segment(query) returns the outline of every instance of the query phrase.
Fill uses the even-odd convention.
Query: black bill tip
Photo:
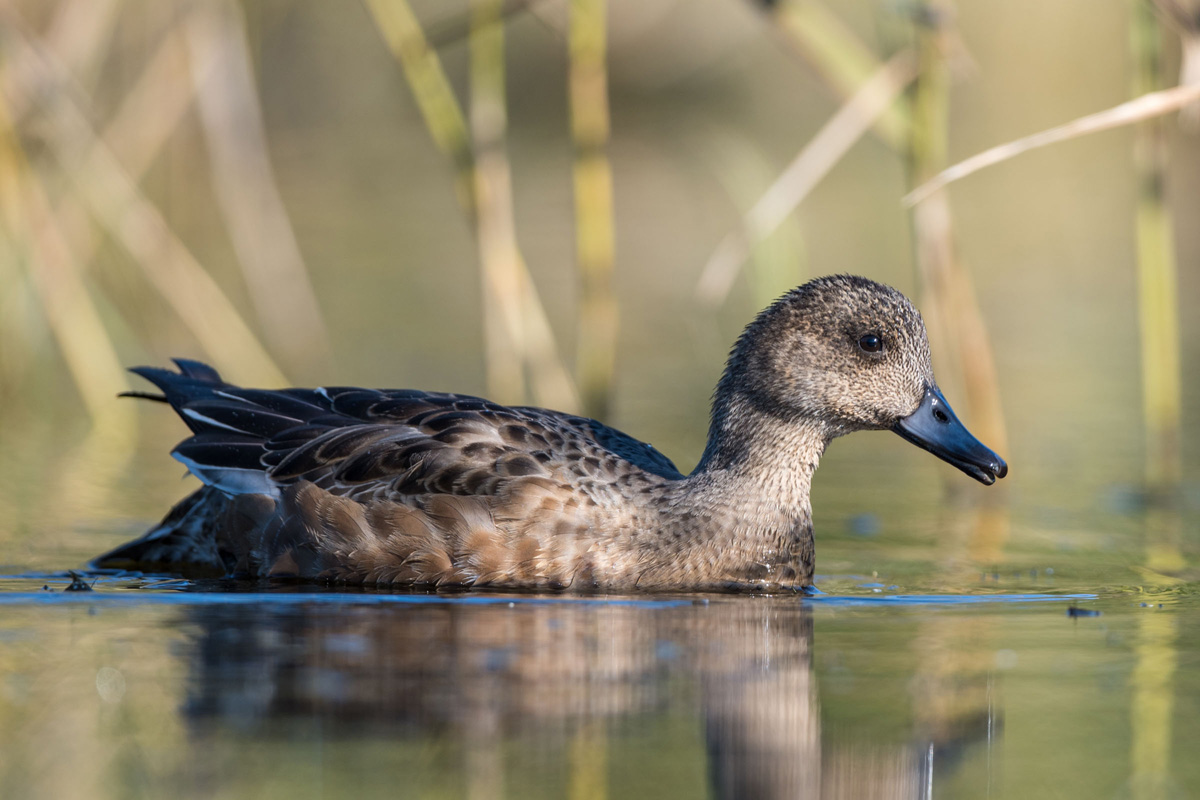
[[[974,437],[958,419],[936,386],[928,386],[921,403],[915,412],[896,423],[892,430],[908,441],[930,452],[986,485],[990,485],[1007,475],[1008,467],[1004,460]]]

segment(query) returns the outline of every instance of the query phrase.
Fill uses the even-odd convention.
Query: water
[[[1192,755],[1200,734],[1200,603],[1195,536],[1200,519],[1192,487],[1171,508],[1152,505],[1132,486],[1114,481],[1131,459],[1093,459],[1087,476],[1054,483],[1055,465],[1027,455],[1001,485],[984,489],[890,434],[850,436],[829,448],[814,485],[819,593],[813,596],[601,596],[332,592],[309,586],[186,581],[165,576],[87,575],[91,590],[68,592],[70,568],[138,533],[188,488],[161,450],[179,434],[165,418],[128,467],[107,472],[42,432],[24,442],[10,432],[1,491],[8,541],[0,552],[0,795],[6,798],[507,798],[796,798],[1181,798],[1200,795],[1200,763]]]
[[[5,797],[763,797],[1187,797],[1200,786],[1200,766],[1191,755],[1198,734],[1200,604],[1188,590],[1080,592],[1058,586],[1043,572],[980,576],[969,594],[916,592],[864,575],[824,576],[818,584],[839,589],[808,598],[701,595],[611,597],[333,592],[298,586],[243,586],[130,576],[90,576],[91,591],[64,591],[72,579],[62,573],[13,575],[0,580],[0,793]]]

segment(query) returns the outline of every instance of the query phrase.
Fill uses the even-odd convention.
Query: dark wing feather
[[[195,430],[219,429],[240,432],[263,439],[270,438],[298,424],[296,417],[238,400],[219,398],[189,401],[181,409],[183,416]]]
[[[260,461],[263,451],[262,440],[256,437],[223,431],[197,433],[180,443],[172,452],[188,462],[221,469],[262,469]]]
[[[157,385],[195,433],[173,451],[207,482],[220,485],[220,470],[235,470],[242,476],[225,485],[232,488],[309,481],[335,493],[353,496],[380,491],[394,497],[435,493],[484,494],[497,489],[505,479],[546,476],[571,484],[585,476],[603,482],[605,468],[611,473],[636,468],[668,480],[683,477],[669,460],[651,446],[595,421],[538,408],[502,406],[477,397],[406,390],[371,390],[344,386],[274,391],[236,388],[224,382],[213,369],[197,362],[179,361],[180,372],[143,367],[132,370]],[[259,485],[248,479],[250,470],[259,470]]]
[[[189,359],[179,358],[172,359],[184,377],[214,384],[225,384],[218,372],[210,366],[201,362]]]
[[[590,419],[585,419],[583,423],[596,442],[609,451],[648,472],[669,479],[680,479],[684,477],[670,459],[651,445],[636,439],[620,431]]]

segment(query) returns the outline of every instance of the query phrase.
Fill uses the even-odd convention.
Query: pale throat
[[[728,530],[738,530],[741,537],[763,536],[763,545],[771,549],[779,539],[796,535],[797,525],[809,529],[811,518],[810,492],[813,474],[827,445],[836,433],[818,419],[804,418],[787,420],[759,411],[737,406],[736,401],[714,427],[713,438],[701,463],[689,478],[691,502],[704,506],[712,518],[729,520]]]

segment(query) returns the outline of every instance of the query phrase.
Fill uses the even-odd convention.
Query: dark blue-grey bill
[[[1001,458],[972,435],[958,419],[936,386],[928,386],[919,408],[912,414],[896,423],[892,430],[908,441],[930,452],[986,485],[990,485],[1007,474],[1007,465]]]

